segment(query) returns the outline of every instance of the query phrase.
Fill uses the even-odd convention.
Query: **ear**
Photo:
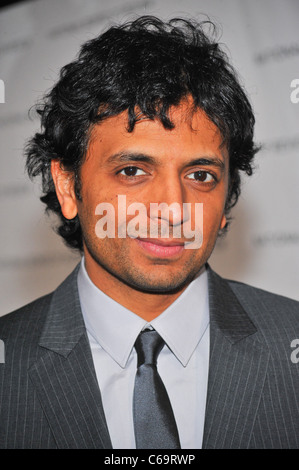
[[[225,227],[227,223],[227,219],[225,215],[223,214],[221,221],[220,228],[221,230]]]
[[[66,219],[73,219],[77,214],[77,202],[75,194],[74,183],[74,177],[73,173],[68,171],[63,168],[58,160],[52,160],[51,165],[51,171],[56,191],[56,194],[60,204],[62,213]]]

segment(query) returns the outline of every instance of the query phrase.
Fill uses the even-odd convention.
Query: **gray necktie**
[[[137,371],[135,381],[133,407],[135,436],[137,449],[180,449],[180,445],[177,427],[169,398],[165,387],[157,370],[157,358],[165,343],[155,330],[143,330],[136,340],[135,347],[138,357]]]

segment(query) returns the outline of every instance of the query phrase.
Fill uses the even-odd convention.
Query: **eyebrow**
[[[140,153],[119,152],[119,153],[114,154],[109,157],[106,162],[107,164],[124,163],[137,162],[141,162],[150,164],[155,165],[160,165],[157,159],[149,155]],[[223,160],[213,155],[214,156],[206,156],[197,158],[190,161],[186,164],[186,167],[201,166],[211,166],[219,168],[223,172],[225,168],[225,164]]]
[[[157,160],[154,157],[147,155],[139,153],[134,153],[120,152],[115,154],[114,154],[109,157],[106,162],[108,164],[120,163],[135,162],[142,162],[152,164],[157,164]]]
[[[221,172],[225,170],[225,162],[221,159],[215,156],[208,156],[204,157],[201,157],[197,159],[195,159],[187,163],[186,167],[199,166],[212,166],[220,168]]]

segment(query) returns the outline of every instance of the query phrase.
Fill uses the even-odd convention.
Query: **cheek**
[[[203,234],[204,240],[208,241],[209,238],[216,238],[220,229],[224,223],[225,226],[226,220],[224,214],[225,204],[224,200],[217,204],[213,204],[203,203]]]
[[[81,194],[82,194],[82,201],[80,205],[79,210],[85,219],[98,219],[96,213],[97,207],[101,204],[103,208],[107,203],[107,206],[113,206],[117,205],[117,201],[115,205],[117,197],[110,193],[107,189],[107,182],[106,184],[99,179],[95,182],[92,178],[89,184],[85,186],[84,184]]]
[[[225,200],[224,194],[222,197],[216,198],[206,198],[203,202],[203,216],[207,223],[212,224],[217,224],[218,220],[220,222],[222,216],[224,212],[225,204],[226,198]]]
[[[122,240],[126,231],[126,225],[131,216],[126,216],[128,204],[125,197],[99,191],[101,192],[86,192],[78,210],[79,219],[82,227],[83,235],[85,239],[102,246],[108,243],[113,244],[117,243],[118,235],[119,233]]]

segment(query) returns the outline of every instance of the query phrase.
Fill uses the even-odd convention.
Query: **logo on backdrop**
[[[290,85],[292,89],[293,87],[294,89],[291,93],[290,98],[292,103],[296,104],[299,103],[299,79],[293,79]]]
[[[4,82],[1,78],[0,80],[0,103],[5,103],[5,87]]]

